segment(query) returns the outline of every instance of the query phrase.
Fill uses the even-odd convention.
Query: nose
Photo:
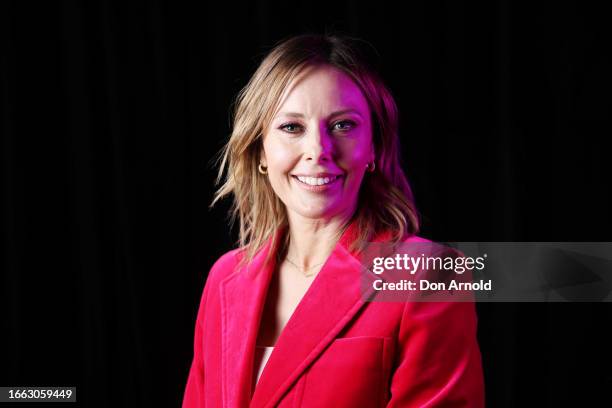
[[[316,162],[315,163],[328,161],[332,159],[334,148],[334,142],[332,137],[324,125],[317,127],[307,135],[306,140],[305,156],[307,160]]]

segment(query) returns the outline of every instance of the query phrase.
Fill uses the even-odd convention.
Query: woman
[[[483,386],[480,354],[476,338],[476,317],[473,303],[433,302],[377,302],[364,300],[359,291],[361,253],[368,242],[417,242],[418,219],[408,182],[400,167],[398,153],[398,116],[393,97],[370,66],[358,41],[340,36],[307,34],[290,38],[276,46],[265,58],[237,99],[231,138],[224,148],[218,182],[226,176],[212,203],[231,194],[234,200],[233,216],[240,224],[240,246],[220,257],[210,271],[203,291],[195,331],[194,354],[182,407],[358,407],[483,406]]]

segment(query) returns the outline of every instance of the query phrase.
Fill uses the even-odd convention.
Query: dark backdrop
[[[7,1],[0,3],[1,175],[2,258],[0,328],[5,345],[0,354],[0,385],[76,385],[80,406],[179,406],[191,359],[195,314],[208,269],[219,255],[231,248],[235,237],[226,220],[227,203],[209,211],[215,173],[210,162],[230,130],[230,104],[264,55],[281,38],[306,31],[335,30],[367,40],[378,50],[382,72],[400,107],[403,161],[424,220],[422,236],[443,241],[610,241],[610,156],[603,143],[610,137],[610,52],[604,29],[609,23],[607,14],[586,3],[497,1],[329,2],[270,1],[184,5],[176,2]],[[532,304],[479,304],[479,335],[485,369],[488,407],[595,405],[595,401],[610,400],[612,350],[611,303]]]

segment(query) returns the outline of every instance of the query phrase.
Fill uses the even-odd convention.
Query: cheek
[[[277,178],[281,178],[286,177],[288,172],[293,168],[293,161],[289,154],[281,154],[279,155],[269,156],[268,161],[268,170],[271,177]]]
[[[290,148],[270,137],[264,144],[265,155],[268,167],[272,174],[277,174],[286,171],[291,164],[291,159],[293,156]]]
[[[284,196],[283,192],[288,188],[287,184],[288,174],[294,166],[294,154],[285,146],[270,143],[269,145],[265,145],[265,150],[269,181],[277,195],[281,197]]]
[[[366,165],[370,160],[372,155],[371,149],[368,143],[361,142],[357,143],[347,144],[342,147],[342,157],[345,164],[345,168],[349,169],[352,172],[362,173],[365,169]]]

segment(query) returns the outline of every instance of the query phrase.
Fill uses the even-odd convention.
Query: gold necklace
[[[286,256],[285,259],[303,274],[305,277],[309,277],[313,275],[315,273],[306,274],[305,272],[325,263],[325,261],[322,262],[309,267],[305,269],[300,268],[297,264],[292,261]]]

